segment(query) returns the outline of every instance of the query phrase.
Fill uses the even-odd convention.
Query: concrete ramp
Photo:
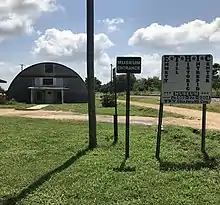
[[[38,105],[27,108],[29,110],[40,110],[48,106],[48,104],[41,104],[43,105]]]

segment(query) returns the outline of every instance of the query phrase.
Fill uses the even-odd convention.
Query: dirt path
[[[172,106],[164,106],[164,111],[166,111],[178,114],[185,115],[185,116],[194,118],[201,119],[202,112],[198,110],[189,109],[176,107]],[[155,104],[144,103],[142,102],[131,101],[130,104],[133,105],[137,106],[142,107],[150,108],[159,109],[159,105]],[[211,119],[216,118],[218,118],[220,121],[220,113],[211,112],[207,112],[207,117]],[[123,100],[118,100],[118,102],[125,103],[127,102]]]
[[[37,118],[47,119],[68,120],[72,120],[87,121],[88,119],[88,115],[82,114],[78,114],[70,112],[56,111],[48,111],[42,110],[34,111],[7,109],[0,109],[0,116],[6,116],[10,117],[17,116],[15,117]],[[163,119],[163,124],[165,125],[169,125],[171,124],[176,125],[187,126],[199,129],[200,127],[201,129],[201,120],[195,119],[185,119],[169,117],[167,117]],[[132,124],[157,125],[157,118],[148,117],[132,116],[130,118]],[[207,128],[210,129],[220,130],[220,118],[213,118],[213,120],[208,120],[207,123]],[[97,115],[97,121],[100,122],[108,122],[113,123],[113,116],[107,115]],[[125,116],[119,116],[119,123],[125,123]],[[145,105],[137,105],[145,107],[150,106],[149,104]],[[192,110],[187,111],[192,113]],[[135,102],[131,102],[135,104],[137,103]],[[186,113],[185,109],[184,110]]]
[[[166,111],[178,114],[184,115],[188,117],[190,117],[195,120],[182,119],[178,118],[174,118],[174,120],[170,118],[164,118],[164,122],[167,123],[171,124],[184,125],[188,124],[188,126],[197,127],[201,127],[201,124],[202,112],[198,110],[194,110],[190,109],[182,108],[171,106],[164,106],[164,111]],[[220,113],[208,112],[207,113],[207,128],[210,129],[220,129]],[[131,105],[132,105],[149,108],[159,109],[159,105],[140,102],[131,101]],[[124,100],[118,100],[118,102],[126,103],[125,102]]]

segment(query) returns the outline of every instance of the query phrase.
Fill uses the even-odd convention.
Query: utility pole
[[[111,68],[111,81],[110,79],[111,87],[111,93],[113,93],[113,64],[110,64]]]
[[[96,127],[96,119],[95,100],[95,92],[94,65],[94,0],[87,0],[87,6],[86,4],[87,14],[87,69],[88,89],[88,105],[89,125],[89,148],[93,149],[97,146]]]
[[[23,71],[25,65],[24,64],[20,64],[21,68],[21,71]]]
[[[111,68],[111,83],[113,80],[113,64],[110,64]]]

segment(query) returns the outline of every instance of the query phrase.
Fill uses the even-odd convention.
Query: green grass
[[[219,205],[220,201],[219,194],[220,176],[219,172],[220,166],[220,133],[207,132],[207,150],[211,159],[205,161],[200,151],[200,136],[193,133],[193,129],[169,126],[165,128],[162,139],[161,150],[161,163],[155,159],[155,127],[131,125],[130,150],[131,156],[123,168],[124,150],[124,126],[119,125],[119,143],[112,147],[112,124],[99,123],[97,127],[97,134],[99,147],[92,151],[87,151],[88,137],[88,124],[84,122],[63,121],[17,118],[1,118],[0,149],[1,158],[0,163],[0,197],[4,196],[4,200],[14,199],[21,204],[28,205],[42,204],[69,205],[75,204],[80,205],[112,205],[116,204],[125,205],[133,204],[142,205],[153,204],[162,205],[166,204],[173,205],[203,205],[208,204]]]
[[[215,103],[207,104],[206,108],[207,106],[207,111],[212,112],[220,113],[220,103],[218,102],[213,102]],[[170,105],[173,106],[180,107],[190,109],[198,110],[202,110],[202,105],[195,105],[191,104],[187,105],[188,104],[185,104],[181,105]]]
[[[140,102],[152,104],[158,104],[160,103],[160,99],[158,98],[154,98],[146,97],[148,98],[144,97],[135,97],[131,96],[130,99],[132,101]],[[118,96],[118,99],[121,100],[125,100],[125,96]]]
[[[82,114],[87,114],[88,112],[88,105],[85,103],[81,104],[58,104],[50,105],[44,108],[46,110],[66,111],[69,111]],[[158,115],[158,111],[157,109],[149,108],[144,108],[136,106],[131,105],[130,108],[130,115],[133,116],[138,116],[153,117],[157,117]],[[100,115],[114,115],[114,108],[110,108],[102,107],[100,100],[96,100],[96,113]],[[125,116],[126,110],[126,105],[123,103],[118,103],[118,115],[123,116]],[[164,112],[164,117],[174,117],[185,118],[185,116],[169,112]]]
[[[14,102],[10,102],[7,104],[0,104],[0,109],[26,109],[26,108],[34,106],[32,103],[32,105],[30,104],[20,103]]]
[[[144,103],[155,104],[159,104],[160,103],[160,99],[158,98],[149,98],[135,97],[131,97],[131,101],[144,102]]]

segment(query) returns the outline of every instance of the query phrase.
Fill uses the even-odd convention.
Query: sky
[[[94,0],[95,4],[95,76],[104,83],[110,80],[110,64],[116,65],[116,56],[141,56],[143,64],[142,73],[135,76],[139,78],[145,77],[160,76],[161,64],[161,56],[165,54],[205,54],[209,53],[213,55],[215,62],[220,62],[220,16],[219,12],[220,0],[213,0],[209,1],[203,0],[186,0],[182,1],[170,0],[163,1],[159,0]],[[7,89],[13,79],[21,70],[20,64],[24,64],[26,68],[31,65],[39,62],[52,61],[64,64],[77,72],[82,78],[86,77],[86,0],[0,0],[0,77],[9,83],[1,86]]]

